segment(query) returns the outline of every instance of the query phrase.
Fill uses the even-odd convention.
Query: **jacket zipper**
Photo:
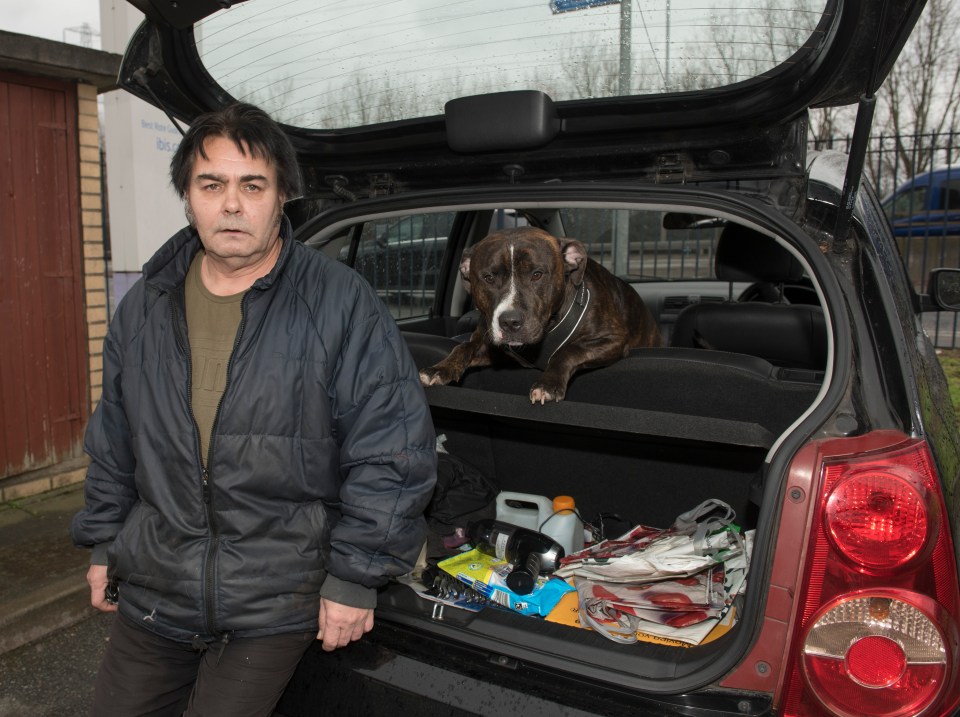
[[[217,427],[219,422],[223,398],[229,388],[234,357],[245,327],[246,311],[246,295],[241,301],[241,318],[227,367],[224,389],[219,399],[212,426],[206,460],[205,462],[200,454],[200,431],[192,406],[192,356],[188,338],[180,331],[181,323],[175,314],[173,318],[177,339],[186,356],[189,368],[187,386],[188,408],[195,431],[197,455],[201,468],[201,496],[208,522],[210,537],[205,558],[204,581],[204,618],[208,634],[219,637],[216,621],[214,605],[215,600],[216,554],[219,543],[219,533],[213,506],[213,485],[209,467],[213,452]],[[177,293],[178,301],[182,308],[181,316],[185,316],[184,294],[182,290]],[[176,310],[171,301],[172,311]]]
[[[208,549],[204,582],[204,599],[208,632],[212,635],[219,636],[215,620],[214,598],[216,552],[219,545],[219,537],[213,509],[213,481],[209,470],[216,440],[216,433],[220,418],[223,399],[230,387],[234,358],[245,327],[246,311],[245,313],[246,295],[241,301],[241,318],[227,366],[224,388],[217,405],[211,430],[206,462],[203,471],[203,482],[204,500],[211,532],[211,539]],[[198,430],[198,447],[199,445],[199,427]]]

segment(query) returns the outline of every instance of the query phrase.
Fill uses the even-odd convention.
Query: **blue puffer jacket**
[[[71,531],[76,545],[91,547],[108,545],[109,573],[119,580],[121,611],[159,634],[185,642],[316,629],[320,595],[348,605],[374,607],[377,587],[412,567],[425,538],[424,509],[430,499],[436,476],[435,435],[418,375],[398,329],[369,285],[350,269],[291,239],[289,223],[284,221],[282,253],[272,273],[258,280],[243,298],[241,323],[211,441],[207,473],[203,471],[190,400],[190,360],[182,287],[191,260],[200,245],[194,230],[185,228],[159,250],[119,306],[104,345],[103,395],[87,429],[85,447],[92,460],[86,480],[86,506],[73,520]]]

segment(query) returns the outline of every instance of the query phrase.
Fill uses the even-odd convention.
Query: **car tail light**
[[[836,481],[829,493],[824,516],[829,537],[835,548],[859,570],[883,572],[901,569],[934,543],[930,538],[938,530],[940,513],[932,502],[936,492],[920,482],[915,472],[899,466],[871,467],[853,471]],[[837,471],[838,467],[834,466],[828,470]]]
[[[874,593],[847,595],[829,603],[815,617],[802,645],[802,668],[805,680],[823,705],[841,714],[895,717],[914,715],[932,703],[944,684],[948,666],[945,636],[936,621],[936,609],[921,597],[900,593]],[[925,609],[907,601],[912,599],[925,605]]]
[[[909,715],[946,715],[960,703],[958,613],[960,607],[955,556],[939,481],[926,442],[910,438],[878,450],[851,453],[849,441],[825,442],[821,451],[819,494],[797,603],[802,612],[795,621],[782,701],[783,715],[791,717],[905,717]]]

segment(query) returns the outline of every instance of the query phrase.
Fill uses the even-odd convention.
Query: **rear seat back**
[[[673,346],[685,346],[741,353],[762,358],[777,366],[821,371],[825,368],[827,351],[825,323],[821,307],[808,305],[791,305],[748,302],[740,304],[705,304],[688,307],[678,316],[672,339]]]
[[[747,302],[727,302],[722,304],[694,304],[684,309],[677,318],[671,338],[672,346],[711,349],[746,354],[762,358],[777,366],[819,371],[825,369],[827,353],[826,326],[821,306],[802,304]],[[803,268],[795,257],[771,238],[743,226],[730,224],[725,228],[718,242],[715,261],[717,278],[726,281],[745,281],[779,284],[799,281],[803,276]]]

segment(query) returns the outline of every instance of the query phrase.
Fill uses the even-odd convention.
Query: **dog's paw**
[[[443,372],[435,367],[430,367],[419,371],[419,376],[421,385],[426,386],[444,385],[450,383],[451,379],[444,379]]]
[[[541,383],[535,383],[531,388],[529,395],[532,404],[540,403],[542,405],[548,402],[558,402],[564,399],[565,393],[564,387],[550,387]]]

